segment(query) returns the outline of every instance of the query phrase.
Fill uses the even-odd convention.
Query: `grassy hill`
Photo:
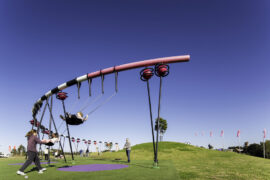
[[[258,179],[270,179],[270,160],[268,159],[259,158],[243,154],[239,154],[232,152],[222,152],[214,150],[210,150],[189,145],[180,143],[172,142],[163,142],[159,144],[159,162],[170,160],[173,164],[177,171],[178,177],[180,179],[241,179],[245,180],[249,179],[253,180]],[[132,147],[132,158],[138,160],[153,160],[153,144],[151,143],[140,144]],[[106,154],[105,156],[110,156]]]
[[[95,179],[104,180],[102,179],[119,180],[132,179],[141,180],[156,179],[154,180],[185,179],[214,179],[243,180],[270,179],[270,160],[230,152],[222,152],[200,148],[180,143],[172,142],[163,142],[159,144],[159,161],[160,169],[152,169],[153,157],[153,147],[152,143],[146,143],[133,146],[131,153],[131,162],[129,168],[109,171],[89,172],[65,172],[57,171],[57,168],[65,165],[62,160],[53,166],[55,167],[50,167],[46,173],[42,175],[38,175],[37,172],[30,172],[28,173],[29,179],[68,179]],[[76,157],[76,165],[81,164],[114,163],[126,164],[126,160],[125,151],[121,151],[117,152],[107,152],[99,156],[95,153],[91,153],[91,158],[86,158]],[[21,166],[9,166],[10,163],[24,162],[24,158],[10,158],[8,159],[0,159],[0,179],[23,179],[23,177],[17,176],[15,174],[16,170]],[[33,166],[25,170],[29,171]]]

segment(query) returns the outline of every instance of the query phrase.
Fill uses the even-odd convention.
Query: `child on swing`
[[[59,142],[59,137],[58,133],[52,133],[52,139],[50,139],[50,141],[51,142],[44,144],[48,146],[52,146],[57,142]]]
[[[81,112],[77,112],[75,116],[75,114],[66,113],[66,118],[61,115],[60,116],[61,119],[65,120],[68,124],[73,125],[77,125],[81,124],[88,119],[88,115],[87,114],[84,118],[83,116],[83,113]]]

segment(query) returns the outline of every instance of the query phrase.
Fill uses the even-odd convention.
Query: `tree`
[[[11,153],[13,156],[17,155],[17,150],[16,149],[12,149]]]
[[[163,137],[167,129],[167,121],[164,119],[160,117],[159,122],[159,129],[160,141],[164,140],[163,139]],[[158,127],[157,129],[158,117],[155,122],[155,131],[157,131]]]
[[[262,144],[258,144],[255,143],[251,144],[250,144],[247,149],[247,153],[250,155],[259,157],[263,157],[263,149]]]
[[[270,140],[266,140],[265,143],[265,148],[266,158],[269,158],[270,156]]]
[[[18,154],[22,155],[20,156],[25,155],[26,149],[23,145],[20,145],[17,150],[18,152]]]
[[[248,153],[248,149],[249,143],[247,140],[244,144],[243,151],[243,153]]]

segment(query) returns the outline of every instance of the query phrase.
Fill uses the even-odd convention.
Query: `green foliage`
[[[270,158],[270,140],[266,140],[265,143],[265,148],[266,158]]]
[[[14,156],[18,154],[17,150],[16,149],[12,149],[11,154]]]
[[[111,142],[109,142],[105,144],[105,148],[106,147],[108,151],[112,151],[111,150],[113,146],[113,143]]]
[[[22,145],[20,145],[17,150],[18,154],[22,156],[24,156],[26,152],[26,148]]]
[[[167,125],[167,120],[164,119],[160,117],[159,122],[159,129],[160,137],[160,141],[162,141],[162,138],[165,133],[167,129],[168,123]],[[155,130],[156,132],[158,128],[157,124],[158,122],[158,118],[156,118],[155,125]]]
[[[250,144],[247,149],[247,153],[250,155],[259,157],[263,157],[263,146],[264,145],[260,144],[252,143],[254,144]]]

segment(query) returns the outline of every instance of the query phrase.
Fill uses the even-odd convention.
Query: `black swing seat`
[[[66,123],[69,125],[79,125],[83,123],[83,120],[78,118],[77,117],[76,115],[72,114],[71,116],[67,115],[65,119]]]
[[[53,146],[55,144],[51,142],[44,144],[47,146]]]

